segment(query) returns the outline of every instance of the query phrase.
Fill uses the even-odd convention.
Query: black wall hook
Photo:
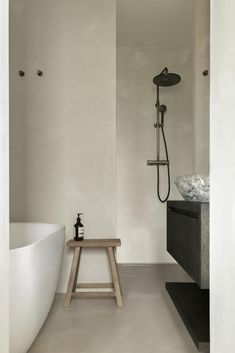
[[[204,70],[203,72],[203,76],[208,76],[209,72],[208,70]]]
[[[40,70],[38,70],[37,73],[38,76],[43,76],[43,72]]]
[[[24,77],[25,76],[25,72],[21,70],[19,72],[19,76]]]

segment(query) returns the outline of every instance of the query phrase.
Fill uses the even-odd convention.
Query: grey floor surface
[[[165,281],[190,281],[189,277],[182,271],[178,265],[154,265],[152,266],[120,266],[120,275],[124,294],[125,308],[117,308],[114,299],[110,298],[92,299],[73,299],[69,308],[63,308],[63,295],[56,295],[51,311],[45,324],[28,353],[156,353],[198,353],[196,348],[167,293],[164,286]]]

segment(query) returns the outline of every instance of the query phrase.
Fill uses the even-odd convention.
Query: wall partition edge
[[[0,82],[0,353],[9,353],[9,74],[8,65],[9,49],[8,41],[9,5],[9,0],[0,0]]]
[[[235,145],[235,120],[234,103],[235,81],[235,67],[234,63],[235,51],[234,30],[235,2],[230,0],[211,0],[211,88],[210,111],[210,170],[211,182],[210,231],[210,273],[211,317],[211,353],[229,353],[234,352],[235,342],[234,332],[235,322],[235,304],[234,300],[235,284],[235,184],[235,159],[234,155]]]

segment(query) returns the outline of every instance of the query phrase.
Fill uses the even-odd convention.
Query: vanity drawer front
[[[194,280],[198,283],[200,283],[200,230],[199,214],[195,212],[186,211],[182,209],[172,207],[168,207],[167,212],[167,250],[174,258]]]

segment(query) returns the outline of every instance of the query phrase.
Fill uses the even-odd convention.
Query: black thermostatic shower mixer
[[[157,98],[155,106],[156,108],[156,123],[153,125],[156,129],[156,154],[157,160],[148,160],[146,165],[153,166],[157,166],[157,194],[160,201],[164,203],[168,200],[170,193],[170,172],[168,152],[166,140],[164,130],[164,116],[168,108],[164,105],[161,106],[159,97],[160,87],[165,87],[172,86],[178,84],[181,80],[180,75],[173,73],[169,73],[167,66],[161,73],[153,78],[153,82],[157,87]],[[166,197],[162,198],[160,194],[160,178],[159,167],[162,166],[167,166],[168,185],[168,189]],[[165,159],[160,159],[160,133],[161,133],[164,145],[165,151]]]
[[[162,166],[166,165],[169,165],[169,160],[147,160],[147,165],[151,166],[164,165]]]

